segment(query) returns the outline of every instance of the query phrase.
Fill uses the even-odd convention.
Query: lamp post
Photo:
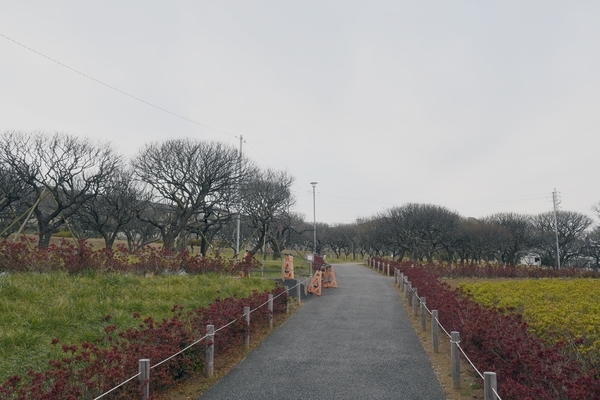
[[[316,197],[315,193],[317,182],[311,182],[310,184],[312,185],[313,191],[313,242],[314,246],[313,247],[313,254],[317,254],[317,250],[316,221]]]

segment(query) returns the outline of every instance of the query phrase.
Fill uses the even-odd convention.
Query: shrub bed
[[[39,272],[66,271],[70,273],[77,273],[88,270],[103,272],[123,272],[141,274],[180,273],[196,274],[211,272],[222,273],[232,275],[257,269],[260,265],[259,261],[251,257],[245,257],[239,262],[216,255],[215,257],[202,257],[198,255],[192,255],[187,251],[174,254],[149,246],[143,248],[132,253],[123,245],[119,245],[114,249],[105,248],[98,250],[94,250],[89,242],[82,240],[76,245],[63,238],[58,246],[53,244],[43,249],[32,249],[24,239],[20,242],[0,241],[0,272]]]
[[[481,306],[471,299],[465,297],[457,290],[452,290],[449,285],[439,280],[438,266],[412,266],[393,262],[393,266],[403,272],[419,291],[419,296],[426,296],[428,309],[438,309],[440,323],[449,331],[459,331],[461,336],[461,346],[481,372],[488,371],[496,372],[497,376],[500,396],[506,399],[581,399],[600,398],[600,382],[595,376],[596,370],[585,371],[577,361],[566,356],[565,341],[549,343],[529,332],[528,326],[521,315],[490,307]]]
[[[85,342],[78,345],[61,344],[58,338],[53,339],[53,345],[61,346],[64,356],[60,359],[51,361],[49,369],[44,372],[30,371],[25,377],[13,376],[0,386],[0,399],[47,399],[51,400],[94,398],[137,374],[139,358],[149,358],[153,366],[173,355],[205,335],[207,324],[215,325],[215,329],[228,325],[215,335],[216,356],[223,356],[234,346],[240,343],[247,328],[241,317],[245,305],[252,309],[250,332],[268,321],[269,312],[266,306],[257,308],[268,300],[268,292],[261,293],[255,292],[248,298],[231,297],[217,300],[208,307],[187,311],[180,305],[173,306],[171,318],[157,322],[151,317],[141,320],[138,327],[121,330],[111,323],[111,315],[106,315],[104,335],[93,342]],[[204,341],[151,370],[151,393],[166,387],[192,371],[202,370],[204,366]],[[102,398],[109,399],[127,399],[139,397],[139,383],[137,378]],[[272,291],[274,296],[278,296],[274,302],[274,313],[285,313],[287,299],[283,288],[279,287]]]

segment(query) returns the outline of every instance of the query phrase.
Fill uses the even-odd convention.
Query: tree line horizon
[[[379,256],[415,261],[488,262],[517,265],[525,255],[534,253],[545,266],[557,266],[557,228],[560,265],[590,266],[596,270],[600,264],[600,226],[592,229],[593,221],[587,215],[572,211],[556,211],[556,225],[553,212],[532,215],[509,212],[495,214],[479,219],[467,218],[440,205],[411,203],[391,208],[348,224],[317,223],[317,244],[313,243],[313,224],[303,220],[305,216],[293,211],[295,200],[291,190],[295,178],[288,172],[269,168],[262,169],[232,146],[221,142],[192,139],[172,139],[144,144],[136,155],[127,160],[111,145],[59,132],[54,133],[5,131],[0,138],[0,232],[3,237],[22,233],[24,228],[37,230],[39,248],[48,247],[51,236],[62,230],[69,230],[77,238],[101,237],[110,249],[118,237],[125,237],[130,250],[160,241],[169,252],[181,251],[195,245],[204,257],[209,249],[236,248],[238,214],[240,219],[240,249],[252,253],[271,251],[276,259],[285,251],[311,251],[315,247],[320,255],[331,251],[336,257]],[[600,206],[593,208],[600,215]]]

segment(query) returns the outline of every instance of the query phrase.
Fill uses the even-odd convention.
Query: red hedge
[[[564,343],[549,344],[528,332],[527,325],[519,314],[509,313],[493,308],[483,308],[438,279],[439,266],[432,265],[412,267],[406,264],[392,263],[393,267],[400,270],[418,291],[419,295],[426,297],[427,307],[432,310],[438,310],[440,323],[449,331],[459,331],[461,336],[461,346],[468,356],[482,373],[488,371],[497,373],[498,391],[502,399],[554,399],[585,400],[593,398],[600,398],[600,381],[595,378],[596,371],[583,371],[577,362],[565,356]],[[502,276],[511,275],[519,271],[520,276],[525,273],[514,267],[508,268],[498,267],[495,272],[488,270],[487,275]],[[469,266],[456,270],[473,273],[482,274],[481,267]],[[534,274],[539,274],[538,269],[533,269]]]

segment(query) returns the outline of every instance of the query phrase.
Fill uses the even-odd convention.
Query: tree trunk
[[[276,260],[281,258],[281,247],[278,242],[277,240],[273,239],[270,241],[273,252],[273,260]]]
[[[203,258],[206,257],[206,254],[208,250],[209,244],[204,235],[202,235],[200,241],[200,253]]]

